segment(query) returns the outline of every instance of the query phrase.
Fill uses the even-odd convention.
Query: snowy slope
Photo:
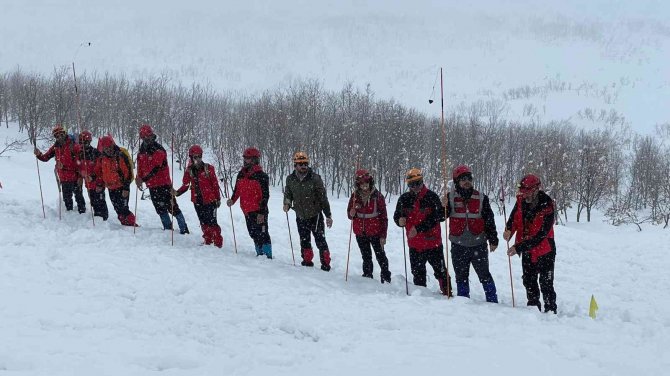
[[[670,90],[667,62],[670,57],[670,2],[659,0],[538,2],[530,0],[489,0],[474,2],[431,0],[408,1],[350,0],[219,1],[211,0],[126,0],[104,1],[34,0],[28,1],[4,0],[0,20],[0,72],[19,68],[50,74],[55,66],[69,65],[76,60],[78,71],[123,73],[132,77],[164,73],[184,81],[211,82],[216,89],[257,93],[299,79],[318,79],[327,89],[340,90],[348,81],[363,89],[368,82],[379,98],[392,98],[428,114],[440,114],[436,106],[428,107],[427,98],[439,96],[439,82],[433,92],[438,67],[445,67],[445,101],[449,111],[481,100],[504,104],[498,116],[512,120],[568,120],[587,128],[598,124],[582,114],[615,111],[641,133],[650,133],[655,124],[668,122]],[[78,47],[85,42],[93,42],[91,47]]]
[[[632,227],[613,228],[603,223],[571,224],[556,228],[558,251],[556,274],[559,315],[546,315],[525,307],[512,308],[507,261],[502,249],[491,255],[491,269],[499,289],[500,305],[485,304],[481,288],[472,272],[472,299],[447,300],[438,294],[434,279],[427,289],[410,287],[411,297],[405,294],[401,230],[390,228],[387,250],[393,275],[393,285],[380,285],[376,266],[374,281],[361,278],[361,260],[357,248],[352,246],[349,282],[344,281],[349,224],[345,214],[346,200],[332,199],[335,226],[327,234],[333,256],[332,272],[293,266],[279,189],[272,189],[269,220],[276,260],[256,258],[238,207],[233,207],[239,254],[234,253],[228,210],[218,211],[225,239],[224,249],[198,246],[201,240],[193,207],[183,195],[179,200],[193,234],[175,237],[175,246],[171,248],[169,233],[163,231],[149,201],[139,202],[137,235],[112,218],[106,223],[97,221],[94,229],[88,216],[67,213],[58,221],[58,198],[53,176],[53,162],[40,164],[48,218],[42,219],[34,157],[28,150],[0,157],[0,288],[0,370],[12,375],[146,375],[153,374],[182,375],[404,375],[408,374],[605,375],[662,374],[670,365],[666,350],[670,345],[670,302],[667,247],[670,231],[649,226],[639,233]],[[520,260],[514,258],[513,269],[517,304],[524,305]],[[591,293],[597,297],[600,309],[597,321],[586,316]],[[1,127],[0,140],[16,134]],[[297,233],[291,212],[293,243],[297,245]]]

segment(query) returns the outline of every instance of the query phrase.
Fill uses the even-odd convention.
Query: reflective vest
[[[452,243],[467,247],[473,247],[486,243],[485,226],[485,222],[482,215],[484,195],[474,189],[470,198],[466,200],[457,192],[452,188],[449,195],[450,208],[449,219],[450,217],[449,226],[450,231],[449,238]]]

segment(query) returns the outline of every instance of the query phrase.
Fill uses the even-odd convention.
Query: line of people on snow
[[[223,247],[223,238],[217,220],[222,194],[214,166],[203,161],[203,149],[198,145],[191,146],[188,152],[189,160],[179,189],[174,190],[167,161],[167,153],[150,126],[145,124],[139,130],[141,142],[137,158],[137,173],[133,174],[133,161],[126,149],[117,145],[110,135],[101,137],[96,148],[91,147],[92,135],[87,131],[81,132],[76,143],[59,124],[53,128],[54,143],[45,154],[35,148],[35,156],[43,163],[55,157],[57,177],[62,190],[66,210],[73,210],[73,195],[79,213],[86,213],[86,206],[81,187],[86,187],[95,216],[108,220],[108,210],[104,193],[106,188],[119,220],[125,226],[139,226],[128,206],[131,183],[135,180],[138,189],[148,188],[152,202],[164,229],[172,229],[171,214],[177,220],[180,234],[191,233],[175,198],[190,190],[191,197],[203,234],[204,243]],[[445,262],[441,223],[450,218],[448,229],[457,295],[470,298],[469,272],[472,265],[484,291],[487,302],[498,303],[496,285],[490,272],[488,254],[495,251],[499,242],[493,213],[488,196],[474,189],[472,171],[462,164],[453,170],[453,187],[442,197],[425,186],[422,171],[417,168],[410,169],[404,178],[409,190],[399,197],[393,216],[394,223],[403,229],[407,239],[413,283],[418,286],[427,286],[426,263],[430,264],[442,294],[452,296],[452,282]],[[554,202],[541,188],[541,180],[536,176],[528,173],[520,182],[516,203],[505,226],[503,237],[507,242],[515,235],[514,245],[508,248],[508,256],[518,255],[522,257],[523,283],[526,289],[528,306],[535,306],[541,311],[540,293],[543,300],[545,312],[557,312],[556,298],[553,283],[556,248],[553,231]],[[310,168],[310,160],[305,152],[297,152],[293,157],[294,170],[286,179],[283,201],[284,212],[294,209],[300,241],[302,266],[314,267],[313,235],[318,252],[321,270],[331,270],[331,255],[324,229],[333,225],[329,201],[322,178]],[[385,250],[388,227],[388,217],[385,198],[375,187],[375,180],[368,171],[361,169],[355,173],[355,188],[346,209],[363,259],[363,277],[373,278],[373,251],[379,266],[381,283],[391,283],[391,274]],[[243,154],[243,166],[238,174],[232,195],[225,203],[229,208],[239,201],[257,255],[272,258],[272,243],[268,227],[269,178],[260,165],[261,152],[255,148],[247,148]]]

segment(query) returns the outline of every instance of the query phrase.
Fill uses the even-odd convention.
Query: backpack
[[[124,155],[126,160],[128,163],[129,170],[130,174],[130,178],[129,182],[132,183],[134,179],[134,163],[127,149],[119,146],[120,152]]]

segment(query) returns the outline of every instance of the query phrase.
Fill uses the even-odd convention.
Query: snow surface
[[[34,157],[28,150],[0,156],[0,327],[0,374],[17,375],[405,375],[409,374],[592,375],[631,375],[664,374],[670,365],[670,299],[668,267],[670,231],[646,225],[641,233],[633,227],[613,227],[596,220],[591,223],[573,223],[555,228],[558,249],[555,284],[558,296],[559,315],[543,314],[525,307],[519,258],[512,259],[517,308],[512,308],[505,244],[489,258],[501,304],[485,304],[482,288],[471,271],[472,299],[442,297],[430,272],[429,288],[410,287],[411,296],[405,296],[402,238],[400,229],[391,225],[387,248],[394,283],[382,286],[375,262],[375,280],[362,279],[359,249],[352,244],[349,282],[344,279],[350,226],[345,213],[346,199],[331,199],[335,226],[327,232],[333,259],[332,272],[293,266],[279,188],[272,188],[269,221],[276,259],[256,258],[238,206],[233,208],[238,254],[234,250],[228,209],[218,212],[225,240],[224,249],[200,246],[200,232],[192,205],[184,195],[179,201],[193,234],[175,237],[174,248],[148,200],[139,202],[137,235],[114,219],[92,225],[89,216],[67,213],[58,221],[58,195],[53,174],[53,161],[40,164],[47,218],[42,218]],[[596,321],[587,316],[590,297],[594,294],[600,307]],[[0,128],[0,140],[17,137],[12,123],[10,129]],[[297,232],[291,212],[293,243],[297,250]]]
[[[164,73],[181,81],[211,82],[214,88],[253,94],[299,79],[316,79],[329,89],[340,90],[348,81],[363,89],[368,83],[378,98],[392,98],[428,114],[439,115],[438,105],[428,106],[428,97],[439,98],[439,81],[435,84],[439,67],[444,67],[446,110],[466,111],[469,106],[486,100],[501,104],[500,118],[530,121],[568,120],[584,128],[603,125],[579,115],[585,111],[616,111],[639,133],[651,133],[655,125],[670,121],[670,79],[667,63],[670,59],[670,2],[663,0],[602,1],[567,0],[548,2],[529,0],[488,0],[473,2],[433,0],[325,0],[241,1],[189,0],[77,0],[7,0],[0,6],[0,72],[17,68],[50,74],[55,66],[68,66],[76,60],[77,71],[122,73],[134,77]],[[510,92],[518,89],[528,94],[510,96]]]

